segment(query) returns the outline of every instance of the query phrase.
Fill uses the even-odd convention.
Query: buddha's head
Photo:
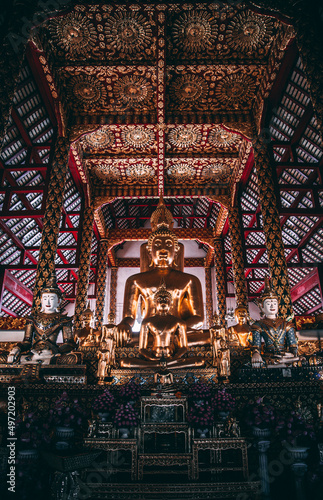
[[[154,302],[156,309],[157,314],[161,315],[165,315],[168,314],[171,304],[172,298],[171,293],[167,291],[166,287],[164,282],[163,282],[156,292],[154,296]]]
[[[90,324],[93,318],[93,313],[91,309],[90,308],[89,303],[87,307],[82,314],[81,318],[83,327],[87,327],[91,325]]]
[[[155,231],[150,234],[148,241],[147,248],[151,256],[152,265],[153,264],[157,267],[168,267],[172,265],[174,261],[176,254],[179,249],[178,240],[175,234],[166,224],[161,224]]]
[[[174,221],[171,212],[166,207],[162,196],[161,195],[157,208],[153,213],[150,220],[152,228],[152,232],[148,240],[147,248],[151,256],[151,265],[154,265],[158,267],[168,267],[172,265],[179,249],[178,240],[172,229]]]
[[[108,324],[115,324],[115,313],[111,312],[108,315]]]
[[[265,287],[259,303],[261,309],[266,318],[271,319],[276,319],[278,312],[278,297],[276,293],[272,291],[268,278],[266,276],[265,281]]]
[[[55,271],[50,276],[50,277],[46,285],[41,291],[41,312],[48,314],[54,313],[59,311],[60,304],[63,297],[63,294],[57,285]]]
[[[243,324],[247,323],[248,316],[248,312],[246,307],[242,306],[239,306],[235,309],[234,314],[236,320],[239,324]]]

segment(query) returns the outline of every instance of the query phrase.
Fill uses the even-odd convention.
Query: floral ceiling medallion
[[[61,48],[72,56],[88,54],[94,48],[97,42],[97,34],[94,25],[85,16],[80,13],[73,12],[62,17],[56,18],[51,20],[49,26],[49,30],[52,36],[53,44]]]
[[[185,51],[190,53],[199,52],[212,47],[215,43],[218,31],[218,26],[215,17],[209,13],[202,11],[189,11],[181,15],[178,20],[175,21],[173,27],[173,37],[176,46]]]
[[[72,99],[78,101],[73,103],[74,107],[78,108],[80,104],[87,110],[93,110],[93,108],[101,106],[104,102],[106,98],[106,92],[100,81],[95,78],[91,76],[85,75],[80,75],[72,78],[68,85],[68,92]]]
[[[204,180],[220,182],[227,183],[229,179],[228,179],[230,175],[230,168],[228,165],[219,163],[210,163],[208,166],[204,167],[201,173],[201,178]]]
[[[175,101],[179,100],[181,104],[193,105],[202,99],[206,98],[208,91],[208,87],[206,81],[202,78],[196,75],[188,75],[179,76],[172,84],[171,87],[171,93]]]
[[[121,173],[119,169],[110,163],[104,161],[92,167],[91,172],[97,176],[99,178],[105,181],[115,181],[120,179],[121,175]]]
[[[144,49],[152,44],[152,32],[151,27],[147,19],[140,14],[135,12],[131,13],[117,12],[114,17],[108,17],[105,28],[105,33],[108,43],[117,51],[131,55]]]
[[[190,147],[195,146],[201,141],[202,136],[200,130],[194,126],[188,125],[186,126],[179,126],[173,129],[169,133],[168,138],[170,143],[174,146],[180,148],[186,148]]]
[[[272,19],[265,16],[258,15],[255,13],[249,11],[241,13],[234,18],[229,25],[227,31],[227,44],[237,51],[250,52],[257,49],[266,47],[273,37],[273,24]]]
[[[210,132],[208,138],[208,142],[212,145],[220,148],[232,146],[238,142],[239,136],[225,129],[220,126],[213,128]]]
[[[116,81],[114,88],[114,94],[117,99],[125,106],[136,108],[141,108],[147,105],[151,101],[153,93],[152,87],[150,83],[143,77],[138,76],[134,75],[125,76]]]
[[[196,173],[196,171],[193,166],[192,166],[187,163],[177,163],[179,164],[174,164],[170,166],[170,167],[167,171],[167,173],[169,177],[179,181],[184,182],[190,180],[191,180],[195,177]]]
[[[253,79],[247,76],[236,74],[232,74],[222,79],[219,83],[216,89],[215,93],[218,100],[223,104],[227,106],[232,106],[235,110],[241,106],[245,106],[249,104],[252,99],[255,95],[256,85]]]
[[[155,135],[153,131],[142,126],[135,126],[137,127],[128,128],[121,131],[121,137],[125,145],[131,147],[138,149],[142,149],[148,147],[152,145],[155,139]]]
[[[135,164],[131,165],[126,168],[126,176],[132,181],[147,181],[151,179],[154,175],[154,170],[150,165],[142,163],[138,163],[140,164]]]
[[[113,145],[115,141],[115,138],[113,134],[110,130],[106,129],[100,129],[88,135],[86,135],[83,139],[83,141],[88,147],[98,149],[103,149],[109,147]]]

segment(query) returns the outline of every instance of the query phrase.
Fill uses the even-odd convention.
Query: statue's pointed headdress
[[[161,194],[160,197],[158,205],[156,209],[153,213],[150,219],[152,230],[152,231],[156,231],[159,227],[163,225],[168,227],[171,231],[173,228],[174,221],[171,212],[166,208],[163,197]]]
[[[87,306],[87,308],[83,311],[82,316],[82,318],[87,319],[89,318],[90,320],[93,316],[93,312],[90,307],[90,303],[88,301]]]
[[[64,294],[57,285],[56,274],[54,270],[50,275],[45,286],[41,289],[41,294],[48,293],[55,293],[61,300],[64,296]]]
[[[166,207],[163,198],[161,194],[158,205],[156,209],[153,213],[150,219],[151,224],[152,228],[152,232],[148,239],[148,243],[147,247],[149,252],[151,249],[152,242],[155,236],[169,236],[173,239],[176,253],[179,249],[178,241],[177,237],[173,231],[173,227],[174,221],[173,217],[170,211]]]
[[[166,285],[164,279],[162,279],[161,284],[157,290],[154,295],[154,301],[156,304],[158,297],[162,296],[166,296],[170,301],[172,300],[172,296],[170,292],[168,291],[167,290]]]
[[[264,304],[262,303],[267,299],[277,299],[278,301],[278,295],[272,290],[270,285],[269,278],[267,277],[265,277],[264,285],[264,291],[260,299],[260,304]]]

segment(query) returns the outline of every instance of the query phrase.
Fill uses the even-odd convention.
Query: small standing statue
[[[211,337],[213,360],[213,366],[217,366],[218,370],[218,375],[225,379],[230,375],[230,350],[228,346],[225,329],[224,327],[221,327],[220,319],[218,315],[214,313],[213,320],[213,325],[210,329]]]
[[[82,328],[76,332],[75,341],[79,340],[78,341],[80,347],[86,346],[86,347],[98,345],[99,339],[99,331],[95,330],[91,325],[93,321],[93,313],[88,304],[87,308],[83,312],[81,317],[82,323]]]
[[[268,278],[265,278],[265,289],[260,302],[260,306],[265,317],[252,325],[253,339],[253,344],[252,367],[260,367],[264,364],[260,354],[261,350],[261,338],[265,343],[265,351],[278,356],[283,363],[294,361],[297,354],[297,341],[295,329],[292,323],[277,317],[278,313],[278,297],[271,289]],[[284,352],[286,349],[290,352],[283,357]]]
[[[13,363],[18,361],[22,364],[30,363],[47,364],[55,364],[56,362],[60,364],[76,364],[79,359],[78,353],[69,353],[77,347],[74,342],[72,330],[72,319],[60,311],[60,305],[63,295],[56,282],[56,276],[54,271],[50,277],[46,285],[41,291],[41,310],[27,319],[23,341],[17,344],[10,352],[8,356],[7,363]],[[57,339],[60,332],[63,334],[63,345],[57,346]]]
[[[252,335],[251,333],[252,331],[251,327],[248,322],[248,311],[246,307],[238,305],[234,312],[235,319],[238,323],[232,326],[228,329],[229,337],[231,339],[238,342],[241,347],[250,347],[251,343]]]
[[[119,331],[115,323],[115,315],[112,311],[108,315],[108,323],[103,325],[102,329],[102,333],[101,342],[103,338],[113,337],[115,341],[115,347],[122,347],[126,346],[131,339],[129,332],[122,331],[122,332]]]
[[[107,325],[103,325],[102,330],[102,334],[100,342],[100,346],[98,352],[98,368],[97,375],[99,384],[104,384],[105,377],[110,376],[112,366],[115,366],[115,355],[116,339],[118,339],[118,331],[116,325],[114,324],[115,320],[115,314],[110,312],[108,319],[109,323]]]

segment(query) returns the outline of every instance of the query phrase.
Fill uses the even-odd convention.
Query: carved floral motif
[[[106,98],[106,92],[100,81],[98,81],[95,77],[87,75],[82,74],[74,77],[70,80],[68,84],[67,91],[71,100],[73,106],[75,110],[79,109],[80,105],[82,106],[83,110],[90,110],[94,107],[102,105]]]
[[[61,17],[52,19],[49,25],[49,30],[52,36],[51,41],[52,45],[60,47],[71,56],[75,56],[87,54],[94,48],[97,42],[97,33],[95,27],[82,13],[72,12],[71,13]]]
[[[137,126],[135,127],[130,127],[125,129],[121,131],[121,136],[122,140],[126,146],[132,147],[136,149],[141,149],[150,146],[154,143],[155,139],[155,135],[153,130],[146,128],[142,126]]]
[[[271,18],[248,11],[244,11],[237,15],[230,23],[227,30],[227,42],[230,47],[237,51],[250,52],[266,46],[270,43],[273,37],[273,20]]]
[[[190,180],[194,178],[196,174],[196,170],[190,165],[186,163],[178,163],[172,165],[167,169],[167,173],[169,177],[174,179],[175,180],[183,182]]]
[[[217,126],[212,129],[211,130],[208,137],[208,141],[210,144],[220,148],[223,147],[229,147],[238,143],[240,139],[240,136],[229,131],[225,129],[220,126]]]
[[[199,52],[212,47],[215,43],[218,31],[218,25],[216,20],[212,14],[204,11],[197,11],[193,10],[188,12],[184,12],[174,23],[172,31],[175,45],[186,52],[194,53]]]
[[[169,142],[174,146],[180,148],[187,148],[191,146],[196,146],[201,140],[202,136],[200,131],[197,127],[190,125],[184,126],[179,126],[171,130],[168,135]]]
[[[126,174],[129,179],[131,180],[135,180],[142,181],[151,179],[154,175],[154,171],[152,167],[151,166],[147,164],[140,163],[138,164],[130,165],[126,170]]]
[[[115,139],[114,135],[109,129],[105,128],[104,129],[100,129],[85,136],[82,140],[84,145],[90,148],[97,149],[102,149],[114,145]]]
[[[153,92],[152,87],[146,78],[135,75],[128,75],[121,78],[115,82],[113,90],[115,96],[124,106],[136,108],[143,108],[148,106],[152,104]]]
[[[206,81],[201,77],[194,74],[186,74],[175,79],[172,83],[170,88],[170,92],[174,100],[178,100],[182,104],[191,106],[197,104],[201,99],[205,99],[207,95],[208,91],[208,86]]]
[[[152,43],[152,30],[149,21],[142,15],[137,12],[132,12],[126,13],[121,11],[108,18],[105,27],[105,34],[108,43],[118,51],[124,54],[131,55],[143,50]]]
[[[255,92],[256,86],[255,81],[251,77],[243,75],[238,74],[234,74],[226,77],[221,80],[217,86],[215,93],[218,100],[222,103],[235,109],[236,109],[242,106],[247,106],[255,96]]]

